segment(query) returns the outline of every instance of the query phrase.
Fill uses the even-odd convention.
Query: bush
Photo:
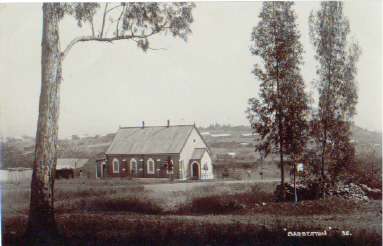
[[[347,171],[344,175],[344,182],[347,183],[365,184],[369,187],[382,190],[382,157],[377,155],[373,153],[363,153],[358,156],[354,162],[350,163]]]

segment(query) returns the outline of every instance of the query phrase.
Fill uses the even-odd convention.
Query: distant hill
[[[371,131],[367,130],[355,125],[352,125],[351,129],[352,135],[352,139],[355,140],[356,140],[363,144],[378,144],[382,145],[382,132]]]
[[[255,153],[255,145],[257,140],[259,140],[259,136],[252,136],[253,130],[248,126],[236,126],[215,124],[211,124],[208,128],[200,127],[198,129],[201,133],[212,150],[212,155],[213,159],[218,159],[218,156],[224,156],[228,153],[236,153],[235,160],[252,161],[259,159],[259,153]],[[112,133],[104,136],[87,137],[75,140],[71,139],[59,140],[59,144],[58,152],[60,158],[90,158],[95,155],[105,152],[116,133]],[[364,151],[376,151],[381,152],[382,140],[382,132],[373,132],[355,125],[352,125],[351,131],[352,135],[351,139],[356,143],[356,149]],[[11,138],[2,143],[3,147],[13,147],[17,150],[20,156],[33,155],[34,151],[34,139],[25,138],[23,139],[15,139]],[[4,160],[6,152],[4,148],[2,152]]]
[[[356,141],[362,144],[369,144],[371,145],[378,144],[382,145],[382,132],[370,131],[353,124],[351,127],[351,132],[352,134],[351,139]],[[208,132],[212,134],[221,134],[230,133],[234,136],[238,136],[244,134],[252,133],[253,131],[250,126],[239,126],[223,125],[217,124],[212,124],[208,127],[205,128],[201,127],[198,128],[200,132]]]

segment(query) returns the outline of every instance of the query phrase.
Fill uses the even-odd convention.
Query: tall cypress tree
[[[309,18],[310,34],[311,41],[316,51],[316,59],[320,65],[317,71],[319,78],[315,83],[319,93],[319,108],[312,123],[313,135],[317,140],[320,157],[319,165],[320,175],[323,191],[323,195],[325,195],[324,189],[326,180],[335,181],[336,177],[353,155],[354,151],[353,146],[349,143],[351,120],[356,111],[356,106],[358,98],[356,76],[357,71],[356,64],[362,51],[357,44],[346,42],[350,31],[349,21],[343,14],[343,3],[332,1],[330,2],[322,2],[320,11],[314,12],[312,11]]]
[[[263,61],[262,66],[256,63],[252,72],[260,82],[260,91],[259,98],[253,98],[249,99],[250,106],[247,111],[249,121],[250,120],[252,128],[262,136],[262,142],[255,147],[266,157],[269,153],[279,153],[280,158],[281,178],[281,187],[283,191],[285,182],[284,171],[284,155],[288,155],[290,160],[301,152],[305,146],[308,127],[307,118],[307,114],[309,107],[309,96],[304,92],[305,85],[300,73],[299,65],[302,65],[302,58],[303,48],[299,40],[300,36],[299,32],[295,23],[296,16],[292,8],[294,2],[264,2],[263,7],[259,16],[261,19],[257,26],[253,28],[251,39],[255,43],[251,49],[252,54],[261,57]],[[283,193],[283,199],[286,193]]]

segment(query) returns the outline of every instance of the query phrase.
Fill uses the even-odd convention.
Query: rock
[[[374,189],[373,191],[378,194],[382,193],[380,189]]]
[[[362,199],[365,201],[369,201],[369,198],[367,196],[363,196]]]

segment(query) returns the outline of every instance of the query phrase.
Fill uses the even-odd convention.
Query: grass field
[[[148,180],[96,180],[75,179],[71,180],[57,180],[55,186],[55,196],[56,222],[63,238],[59,239],[60,245],[382,245],[382,204],[380,200],[372,200],[367,202],[337,198],[329,198],[324,200],[276,203],[272,194],[273,188],[269,183],[252,184],[248,183],[236,184],[221,182],[210,182],[203,186],[184,191],[173,192],[167,191],[158,192],[144,190]],[[2,239],[3,245],[13,245],[22,235],[28,219],[29,197],[29,182],[15,183],[1,183],[1,205]],[[302,236],[304,232],[325,232],[325,236]]]

